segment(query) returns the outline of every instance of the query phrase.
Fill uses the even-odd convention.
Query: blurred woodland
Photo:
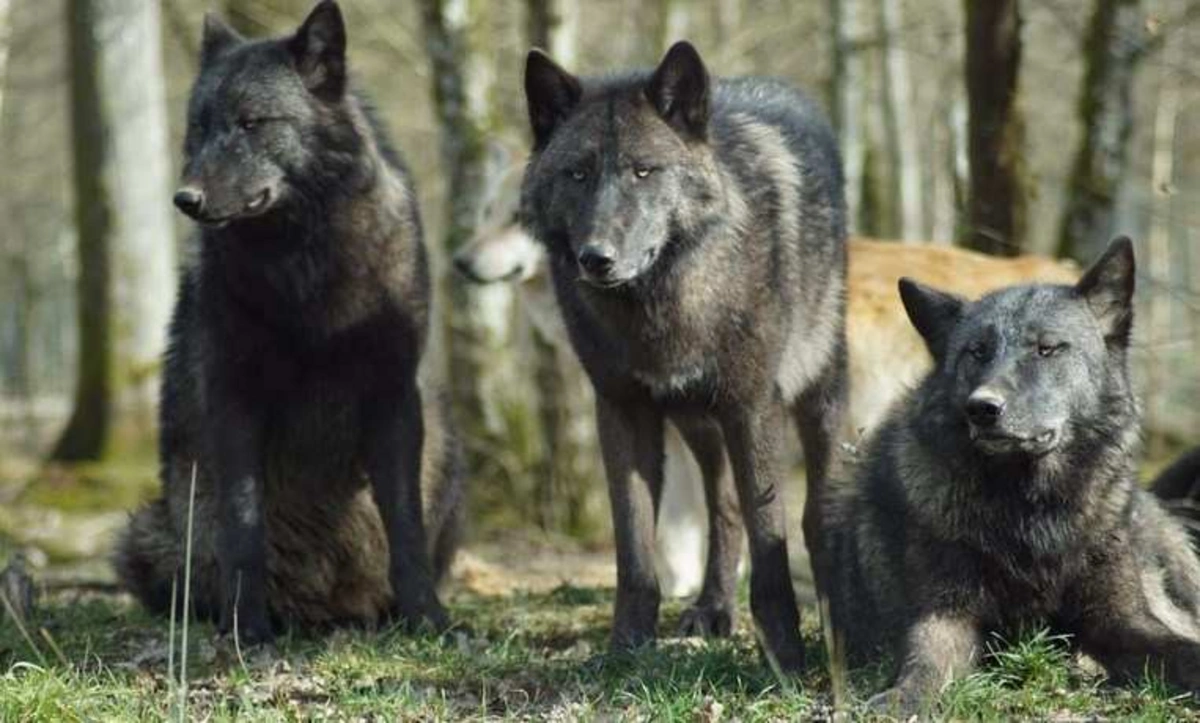
[[[438,339],[428,363],[446,368],[469,455],[474,506],[488,525],[529,525],[590,540],[603,539],[609,523],[592,428],[589,392],[573,359],[520,321],[519,298],[510,286],[471,287],[455,276],[447,258],[477,232],[509,218],[527,138],[521,69],[529,46],[544,46],[566,68],[585,73],[653,64],[675,39],[691,39],[717,75],[762,74],[787,77],[824,101],[842,142],[854,233],[890,239],[955,243],[1002,255],[1028,252],[1088,261],[1118,232],[1134,237],[1139,255],[1138,375],[1151,449],[1159,453],[1200,442],[1200,87],[1200,2],[1188,0],[570,0],[344,0],[353,70],[414,171],[439,284]],[[288,32],[306,15],[310,0],[0,0],[0,458],[70,462],[127,459],[153,464],[156,376],[180,258],[189,252],[188,225],[169,202],[177,177],[186,99],[194,75],[203,11],[216,10],[247,36]]]

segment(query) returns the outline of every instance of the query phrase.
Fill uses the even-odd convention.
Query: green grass
[[[196,625],[191,628],[187,714],[192,720],[329,720],[592,719],[701,721],[804,719],[829,715],[829,683],[813,612],[804,617],[810,670],[798,679],[779,681],[760,660],[744,619],[733,640],[712,642],[666,639],[656,648],[625,655],[604,654],[613,597],[610,590],[564,586],[548,593],[495,598],[460,593],[450,599],[452,615],[466,627],[445,636],[406,636],[397,632],[338,631],[323,637],[284,636],[273,654],[236,650],[229,640],[215,640],[210,626]],[[11,621],[0,628],[0,721],[150,720],[171,718],[180,712],[168,672],[168,622],[151,618],[120,598],[62,595],[43,604],[31,633],[39,650],[35,652]],[[944,692],[937,714],[957,720],[1057,719],[1200,720],[1196,707],[1153,681],[1127,689],[1110,688],[1080,669],[1062,640],[1037,632],[1008,645],[996,641],[988,666]],[[850,686],[860,699],[884,684],[881,670],[853,673]],[[662,630],[672,630],[681,605],[666,605]],[[45,641],[52,638],[62,657]]]

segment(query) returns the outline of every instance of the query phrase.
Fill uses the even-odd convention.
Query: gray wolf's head
[[[215,226],[264,215],[316,193],[325,182],[346,170],[338,167],[357,151],[362,140],[345,112],[346,80],[346,35],[341,11],[333,0],[319,2],[293,36],[248,42],[212,14],[205,17],[199,73],[189,100],[182,183],[174,198],[177,208],[204,225]]]
[[[1131,242],[1125,237],[1116,239],[1075,286],[1040,285],[1018,286],[996,291],[973,303],[907,279],[900,280],[900,293],[907,313],[935,359],[939,403],[964,426],[975,449],[984,455],[1043,456],[1090,433],[1086,425],[1102,425],[1107,401],[1114,391],[1128,389],[1127,354],[1131,329],[1135,269]]]
[[[611,288],[633,283],[648,273],[674,242],[687,235],[688,226],[710,216],[719,196],[715,163],[707,140],[710,105],[710,77],[695,47],[682,41],[671,48],[655,71],[583,83],[536,49],[528,55],[524,82],[535,143],[522,194],[523,214],[533,235],[546,246],[555,262],[577,266],[579,279],[597,288]]]

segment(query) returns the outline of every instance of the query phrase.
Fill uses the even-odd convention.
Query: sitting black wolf
[[[893,654],[900,668],[894,688],[875,699],[881,705],[918,708],[945,683],[968,672],[978,659],[988,634],[1034,622],[1067,634],[1118,678],[1137,678],[1147,670],[1161,671],[1169,682],[1193,690],[1200,688],[1200,564],[1182,527],[1151,494],[1138,487],[1134,470],[1138,439],[1138,408],[1130,387],[1127,356],[1131,330],[1134,260],[1129,239],[1118,239],[1075,286],[1031,285],[997,291],[973,303],[902,279],[899,289],[909,316],[935,358],[936,368],[894,410],[869,443],[855,483],[832,489],[828,508],[832,563],[831,608],[834,633],[843,636],[851,658],[861,662],[880,650]]]
[[[463,501],[455,450],[437,394],[418,387],[418,369],[428,325],[429,280],[415,195],[407,173],[356,95],[347,91],[344,24],[336,3],[321,2],[292,37],[246,43],[213,17],[206,19],[200,72],[190,100],[183,185],[175,204],[199,223],[197,254],[184,270],[171,329],[161,399],[161,473],[165,497],[136,514],[116,551],[116,566],[123,583],[154,611],[168,608],[173,580],[181,584],[190,487],[195,469],[192,600],[198,615],[217,617],[224,631],[236,623],[243,640],[262,641],[273,636],[272,622],[314,625],[344,621],[372,622],[391,611],[407,622],[447,622],[434,588],[454,552]]]
[[[840,162],[832,134],[811,100],[780,82],[752,78],[712,81],[696,49],[684,41],[673,46],[654,72],[580,81],[536,50],[528,57],[525,85],[535,142],[522,190],[522,215],[535,238],[546,246],[558,302],[572,343],[596,390],[598,426],[616,529],[618,584],[612,644],[622,648],[654,639],[660,595],[653,559],[654,525],[662,481],[664,416],[681,431],[703,470],[710,521],[709,559],[700,599],[684,617],[686,629],[703,632],[728,632],[734,604],[740,504],[751,550],[751,606],[770,652],[787,671],[803,665],[797,610],[789,575],[781,484],[780,439],[789,411],[798,421],[807,464],[809,499],[804,515],[805,535],[820,582],[820,522],[815,512],[845,400],[845,227]]]

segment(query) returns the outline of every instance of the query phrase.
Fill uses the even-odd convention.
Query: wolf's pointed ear
[[[204,16],[200,57],[200,67],[205,67],[226,50],[233,46],[242,43],[243,39],[238,33],[215,14],[207,11]]]
[[[295,34],[288,42],[288,48],[292,55],[295,67],[305,85],[314,95],[332,101],[341,98],[346,89],[346,34],[344,21],[340,8],[334,0],[322,0],[314,8]]]
[[[1075,287],[1075,293],[1085,300],[1090,310],[1100,323],[1106,339],[1124,346],[1128,344],[1132,325],[1135,278],[1135,265],[1132,242],[1128,237],[1122,236],[1112,241],[1104,253],[1084,274]]]
[[[561,67],[540,49],[534,48],[528,54],[525,69],[525,88],[529,117],[534,137],[535,149],[543,148],[557,125],[566,118],[582,97],[582,89],[578,80]]]
[[[671,47],[652,76],[646,88],[647,97],[655,107],[661,117],[679,132],[696,139],[703,139],[706,135],[710,109],[710,79],[706,68],[696,48],[687,41],[679,41]]]
[[[931,354],[935,360],[940,360],[944,354],[947,340],[951,331],[960,318],[966,302],[959,296],[938,290],[905,277],[900,279],[898,284],[900,296],[911,322],[924,339]]]

